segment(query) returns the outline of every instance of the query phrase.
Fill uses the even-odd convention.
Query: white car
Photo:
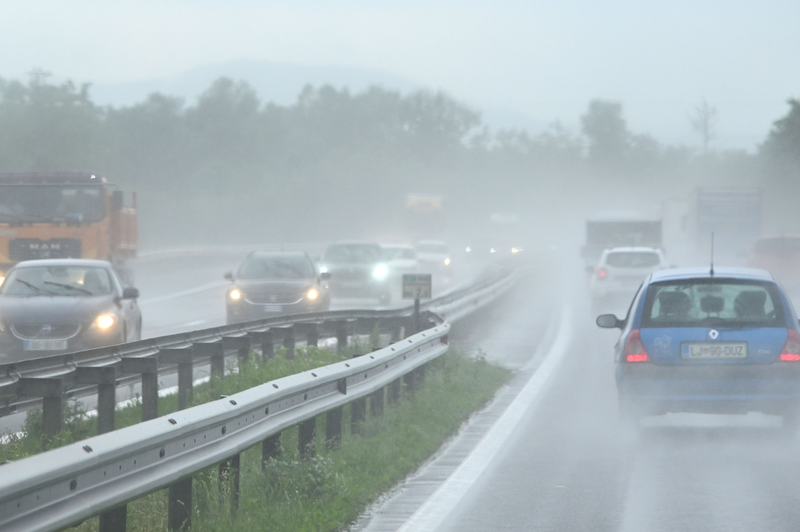
[[[419,271],[419,265],[416,252],[413,246],[402,244],[382,244],[384,262],[387,266],[389,270],[389,275],[401,279],[403,274],[411,273],[415,273]]]
[[[656,270],[667,268],[661,249],[646,247],[618,247],[604,250],[597,265],[593,270],[590,285],[591,294],[595,301],[610,299],[619,299],[629,301],[643,281],[649,274]]]
[[[417,242],[416,249],[417,257],[420,267],[422,273],[430,273],[436,275],[440,275],[447,279],[451,277],[452,271],[451,257],[446,242],[435,240],[422,240]]]

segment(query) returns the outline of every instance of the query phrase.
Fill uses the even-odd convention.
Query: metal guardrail
[[[0,465],[0,531],[57,530],[99,514],[101,532],[125,530],[126,503],[159,488],[170,487],[169,529],[178,530],[191,520],[191,475],[218,462],[238,474],[239,453],[261,442],[265,458],[275,452],[275,436],[285,429],[299,424],[301,453],[314,438],[316,416],[327,412],[326,441],[341,440],[342,407],[349,403],[365,416],[367,395],[382,410],[385,386],[390,400],[399,395],[399,379],[416,374],[424,364],[446,352],[450,326],[432,311],[458,319],[499,297],[516,280],[513,272],[506,271],[426,304],[426,321],[432,327],[367,355],[273,381],[217,401],[185,409],[191,389],[191,367],[196,360],[208,360],[214,373],[222,374],[226,352],[248,357],[252,343],[259,343],[265,357],[273,351],[276,331],[282,332],[288,355],[293,350],[297,331],[304,328],[310,345],[326,334],[346,343],[348,332],[371,332],[376,325],[391,330],[410,325],[410,309],[383,311],[339,311],[274,318],[175,335],[10,365],[0,365],[0,390],[20,389],[43,397],[45,425],[61,411],[65,382],[94,382],[98,395],[98,436],[21,460]],[[143,423],[113,431],[114,395],[119,371],[134,371],[142,376]],[[178,365],[180,411],[157,419],[156,414],[158,365],[164,363]]]

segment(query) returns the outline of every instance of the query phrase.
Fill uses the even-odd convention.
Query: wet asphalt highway
[[[529,297],[520,297],[509,307],[505,325],[497,322],[481,343],[490,359],[518,370],[510,386],[487,411],[477,417],[442,454],[414,475],[389,498],[362,518],[355,530],[367,532],[398,530],[458,532],[469,531],[751,531],[756,530],[787,531],[800,529],[800,438],[784,435],[778,417],[753,414],[745,416],[707,416],[696,414],[672,414],[646,420],[638,435],[625,431],[618,422],[611,349],[618,332],[597,329],[582,285],[562,276],[557,289],[545,294],[543,285],[522,285],[518,291],[529,290]],[[548,364],[552,370],[528,406],[523,406],[513,427],[503,435],[502,416],[514,410],[513,399],[531,391],[523,386]],[[569,331],[568,338],[544,332],[542,313],[553,318],[566,306],[568,310],[558,328]],[[541,299],[552,301],[554,307],[548,309]],[[526,331],[527,343],[519,329]]]

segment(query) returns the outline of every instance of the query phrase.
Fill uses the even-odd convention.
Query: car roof
[[[18,263],[14,268],[20,268],[40,266],[70,266],[99,267],[108,268],[111,266],[109,262],[100,260],[80,259],[38,259],[36,260],[29,260]]]
[[[718,278],[767,281],[774,282],[775,280],[771,273],[765,270],[752,268],[736,267],[723,267],[721,268],[714,268],[714,278]],[[675,280],[683,280],[697,278],[711,278],[710,272],[710,268],[702,267],[694,267],[692,268],[675,268],[657,271],[652,274],[650,283],[657,282]]]
[[[442,240],[419,240],[418,242],[417,240],[417,245],[424,244],[446,245],[446,242]]]
[[[389,244],[381,244],[382,249],[383,248],[390,249],[409,249],[413,250],[415,248],[414,247],[408,244],[395,244],[391,243]]]

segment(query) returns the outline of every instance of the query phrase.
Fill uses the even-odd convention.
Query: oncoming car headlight
[[[373,277],[380,280],[386,278],[389,272],[388,267],[384,264],[378,264],[374,269],[372,273]]]
[[[241,293],[239,289],[234,289],[229,292],[229,297],[233,300],[237,300],[241,299]]]
[[[328,271],[329,271],[327,266],[320,266],[319,271],[321,273],[328,273]]]
[[[95,323],[97,327],[104,330],[109,328],[115,324],[116,320],[115,316],[111,314],[102,314],[96,318]]]
[[[306,293],[306,298],[310,300],[315,300],[319,297],[319,293],[317,289],[313,288],[310,288]]]
[[[1,288],[3,284],[5,280],[5,279],[4,275],[0,274],[0,286]]]
[[[450,258],[445,258],[444,261],[444,265],[446,266],[450,265],[451,261]]]

